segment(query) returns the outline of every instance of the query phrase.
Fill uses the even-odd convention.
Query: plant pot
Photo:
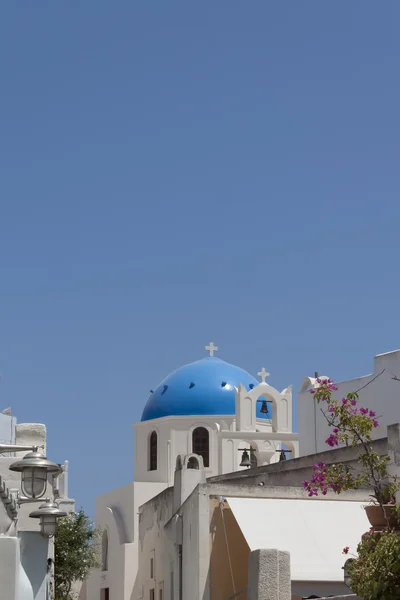
[[[369,505],[364,507],[368,519],[370,523],[373,528],[384,528],[388,526],[392,527],[396,527],[398,523],[394,509],[394,505],[387,504],[382,506],[380,505]]]

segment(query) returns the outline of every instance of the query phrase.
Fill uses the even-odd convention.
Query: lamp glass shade
[[[57,525],[57,520],[56,516],[52,515],[42,515],[40,518],[41,531],[42,535],[48,538],[55,536]]]
[[[47,478],[47,473],[46,469],[38,467],[25,467],[22,471],[21,486],[23,494],[28,498],[41,498],[44,494],[46,490]]]

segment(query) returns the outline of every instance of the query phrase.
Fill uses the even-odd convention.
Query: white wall
[[[174,515],[173,513],[173,489],[167,489],[157,498],[151,500],[140,509],[139,526],[140,545],[138,581],[136,593],[131,600],[149,599],[150,589],[154,589],[156,598],[158,599],[159,590],[163,588],[164,600],[179,600],[179,546],[182,545],[182,571],[183,597],[192,600],[205,600],[209,599],[208,577],[210,549],[209,526],[209,500],[206,486],[199,485]],[[150,559],[154,559],[154,579],[150,578]],[[173,573],[174,595],[171,595],[171,573]]]
[[[190,454],[192,450],[192,432],[197,427],[204,427],[209,430],[210,438],[210,466],[204,469],[207,477],[220,474],[217,437],[218,431],[222,429],[233,430],[235,421],[234,417],[218,416],[201,416],[199,417],[166,417],[138,423],[134,425],[135,435],[134,467],[135,481],[145,481],[162,482],[172,486],[177,456]],[[152,431],[156,431],[158,435],[158,471],[148,471],[149,438]]]
[[[396,375],[400,378],[400,350],[378,355],[374,359],[374,369],[372,374],[350,380],[337,383],[339,390],[334,394],[340,399],[352,391],[356,391],[371,381],[369,385],[359,392],[359,405],[367,407],[375,411],[380,418],[381,427],[376,429],[373,434],[375,438],[385,437],[387,433],[387,426],[400,421],[400,381],[393,380],[391,376]],[[307,389],[306,379],[298,394],[298,420],[300,451],[300,455],[306,455],[330,449],[325,442],[330,433],[330,429],[320,409],[316,404],[312,395]],[[328,373],[323,375],[332,376]],[[376,379],[372,381],[378,375]]]
[[[171,566],[175,568],[174,537],[172,530],[169,534],[163,528],[172,516],[173,512],[173,489],[166,489],[158,499],[153,499],[140,509],[139,520],[139,561],[138,580],[132,600],[137,600],[142,597],[149,598],[149,590],[154,588],[156,592],[156,598],[158,598],[160,587],[164,590],[164,600],[169,600],[170,578]],[[150,576],[150,558],[154,559],[154,577]]]
[[[15,444],[15,437],[16,417],[0,413],[0,444]]]
[[[111,598],[117,598],[121,600],[131,600],[132,593],[136,577],[138,560],[138,516],[139,506],[158,494],[166,487],[164,483],[138,483],[134,482],[96,498],[96,525],[101,531],[108,530],[108,571],[99,570],[93,571],[87,582],[86,590],[87,600],[99,600],[101,588],[109,588]]]
[[[32,587],[35,600],[46,600],[47,572],[47,562],[49,547],[49,541],[39,533],[26,531],[19,534],[21,553],[21,563],[30,582]]]

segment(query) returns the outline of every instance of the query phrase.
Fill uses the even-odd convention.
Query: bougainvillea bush
[[[359,454],[356,466],[341,464],[333,464],[328,466],[322,462],[314,465],[312,479],[302,483],[310,496],[316,496],[320,493],[326,495],[329,489],[339,493],[347,490],[368,487],[372,490],[371,496],[374,502],[381,505],[394,502],[394,497],[399,485],[397,477],[390,475],[388,468],[390,458],[386,456],[381,456],[372,449],[372,431],[380,425],[375,411],[358,405],[358,394],[353,391],[339,401],[333,397],[333,392],[338,389],[331,379],[323,379],[317,378],[317,388],[311,390],[316,402],[321,405],[321,409],[331,428],[331,432],[325,443],[333,448],[341,444],[360,448]]]
[[[368,408],[359,406],[357,392],[350,393],[339,401],[332,396],[337,389],[331,379],[318,378],[317,382],[318,386],[311,390],[331,428],[331,433],[325,442],[332,448],[341,445],[357,447],[359,451],[356,465],[333,464],[328,466],[322,462],[314,465],[312,479],[303,483],[310,496],[326,495],[329,490],[339,494],[343,491],[367,487],[372,490],[371,496],[374,503],[380,505],[386,521],[386,527],[381,531],[372,530],[364,535],[357,548],[357,555],[346,562],[353,592],[365,600],[400,600],[400,535],[397,529],[399,522],[399,506],[395,505],[395,495],[399,488],[398,478],[389,473],[389,457],[380,455],[372,449],[372,432],[379,424],[375,411]],[[384,508],[385,504],[392,504],[393,513],[390,517]],[[347,555],[350,549],[347,545],[342,552]]]

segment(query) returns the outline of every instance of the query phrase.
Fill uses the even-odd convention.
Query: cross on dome
[[[264,367],[263,367],[261,371],[256,374],[262,379],[260,380],[264,383],[265,383],[268,376],[270,376],[270,373],[267,372]]]
[[[208,354],[212,357],[214,356],[214,352],[218,351],[218,347],[213,344],[215,343],[211,342],[210,343],[210,344],[204,348],[210,353]]]

